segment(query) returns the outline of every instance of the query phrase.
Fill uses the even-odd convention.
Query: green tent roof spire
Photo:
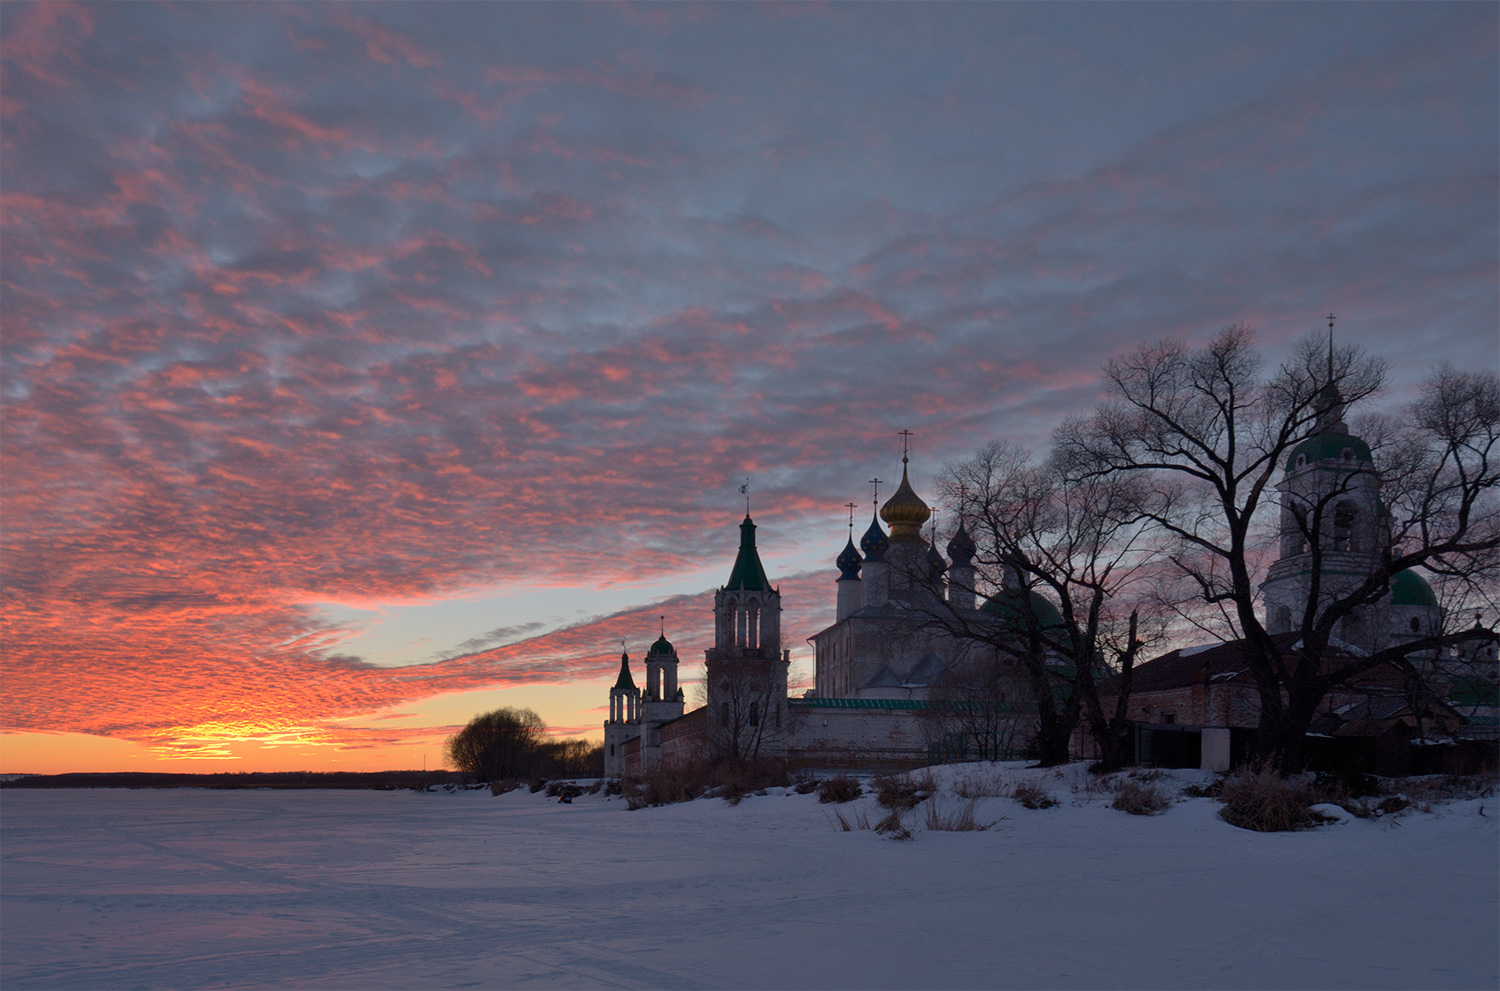
[[[771,587],[758,555],[754,536],[756,527],[748,514],[740,525],[741,533],[740,547],[729,580],[724,588],[732,590],[742,589],[756,591],[765,591]]]

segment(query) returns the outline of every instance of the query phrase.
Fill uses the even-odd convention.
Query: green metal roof
[[[958,700],[952,701],[937,701],[901,699],[835,698],[796,698],[788,700],[789,706],[803,708],[901,710],[924,710],[937,709],[949,711],[965,711],[982,708],[1008,712],[1013,706],[1009,703],[997,703],[991,706],[981,706],[975,703]]]
[[[756,528],[748,514],[741,524],[741,543],[726,589],[734,590],[739,589],[758,591],[769,590],[770,584],[758,555],[754,534]]]
[[[1297,445],[1290,454],[1286,463],[1287,470],[1295,469],[1298,457],[1305,457],[1308,464],[1320,461],[1343,461],[1343,452],[1348,448],[1356,462],[1373,463],[1372,453],[1368,445],[1362,439],[1346,434],[1319,434],[1308,438]]]
[[[815,708],[908,710],[923,710],[931,707],[928,701],[904,699],[819,698],[809,699],[788,699],[789,705],[796,707]]]
[[[648,654],[664,655],[671,655],[674,651],[673,645],[662,634],[657,641],[652,644],[648,651]]]
[[[620,672],[614,688],[618,690],[632,690],[636,688],[631,675],[629,668],[628,654],[622,653]]]
[[[1028,610],[1022,605],[1019,592],[1006,589],[989,598],[981,607],[981,612],[1006,620],[1014,621],[1020,629],[1025,629],[1029,621]],[[1047,598],[1033,590],[1030,594],[1030,612],[1042,630],[1062,628],[1064,624],[1061,614]]]
[[[1435,595],[1429,584],[1413,570],[1407,569],[1392,576],[1390,583],[1392,605],[1437,607],[1438,603]]]

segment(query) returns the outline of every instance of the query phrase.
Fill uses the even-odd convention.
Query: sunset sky
[[[900,429],[913,430],[913,482],[925,496],[939,467],[998,437],[1041,446],[1063,416],[1093,406],[1105,358],[1162,335],[1200,341],[1229,322],[1249,322],[1271,357],[1336,313],[1340,335],[1393,363],[1385,404],[1400,404],[1434,363],[1497,366],[1500,82],[1495,4],[455,4],[13,4],[3,6],[0,257],[3,328],[3,696],[0,771],[437,767],[443,739],[475,713],[503,704],[533,706],[560,735],[598,734],[622,638],[637,661],[664,619],[693,679],[709,644],[711,588],[729,575],[747,475],[766,569],[781,585],[797,667],[812,672],[805,638],[830,622],[848,501],[869,507],[869,477],[899,478]]]

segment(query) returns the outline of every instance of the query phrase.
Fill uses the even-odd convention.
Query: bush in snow
[[[1060,804],[1051,794],[1034,782],[1019,782],[1011,792],[1011,797],[1025,808],[1035,810],[1046,809]]]
[[[879,821],[874,827],[877,834],[896,840],[908,840],[912,837],[910,830],[903,821],[901,808],[892,808],[886,817]]]
[[[735,805],[749,794],[765,794],[768,788],[786,786],[789,779],[785,762],[765,758],[721,761],[710,770],[707,783],[716,795]]]
[[[1137,815],[1157,815],[1169,808],[1172,803],[1170,796],[1158,788],[1154,781],[1145,782],[1127,779],[1116,788],[1111,804],[1112,808]]]
[[[879,777],[873,783],[878,803],[883,807],[898,812],[912,809],[936,790],[936,785],[929,771],[919,777],[904,774]]]
[[[819,802],[825,804],[842,804],[859,798],[862,793],[861,785],[856,779],[841,775],[836,777],[822,781],[817,787]]]
[[[945,812],[940,809],[939,797],[934,796],[928,804],[924,824],[929,831],[983,831],[989,829],[996,822],[982,823],[976,818],[977,799],[970,798],[963,802],[954,810]]]
[[[1307,782],[1283,779],[1274,768],[1267,766],[1259,769],[1245,769],[1225,781],[1220,797],[1224,804],[1219,816],[1231,825],[1258,831],[1288,831],[1312,828],[1330,819],[1310,808],[1322,798]]]

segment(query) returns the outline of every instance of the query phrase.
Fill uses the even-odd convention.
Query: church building
[[[1011,693],[1015,718],[999,736],[971,742],[945,718],[944,687],[975,664],[994,661],[994,649],[958,641],[930,620],[940,599],[955,609],[1001,617],[1015,612],[1010,588],[978,605],[972,564],[976,546],[961,523],[947,545],[948,561],[922,532],[932,512],[911,486],[903,454],[903,477],[894,494],[880,508],[855,550],[852,535],[837,559],[835,623],[810,637],[815,649],[815,688],[800,698],[788,698],[789,650],[782,646],[780,591],[769,582],[757,551],[754,521],[747,515],[740,525],[740,547],[727,583],[715,592],[714,646],[706,651],[706,706],[685,714],[676,681],[677,654],[663,635],[647,653],[648,686],[643,697],[633,681],[627,656],[623,656],[605,727],[606,775],[641,773],[708,755],[744,759],[771,755],[814,769],[893,769],[918,766],[960,753],[993,758],[1021,755],[1026,745],[1026,690],[1018,679]],[[1056,621],[1056,610],[1037,596],[1044,613]]]
[[[814,646],[815,688],[799,698],[788,698],[789,651],[783,646],[780,592],[765,575],[748,513],[740,525],[740,546],[727,582],[715,592],[714,645],[706,651],[706,706],[685,713],[676,651],[663,634],[647,651],[645,694],[634,684],[628,656],[622,656],[605,726],[606,775],[635,774],[703,759],[777,757],[811,770],[889,770],[954,759],[1009,759],[1026,756],[1037,718],[1029,688],[995,646],[953,636],[944,617],[1044,631],[1063,624],[1056,607],[1011,570],[988,598],[976,593],[975,544],[960,519],[943,556],[923,530],[933,514],[910,484],[905,453],[901,482],[854,546],[852,515],[849,540],[836,558],[835,622],[808,638]],[[1389,550],[1392,526],[1369,445],[1349,433],[1338,389],[1331,384],[1320,396],[1315,428],[1290,454],[1280,483],[1279,554],[1262,584],[1267,630],[1291,657],[1304,616],[1365,579]],[[1175,650],[1135,667],[1128,713],[1136,728],[1136,757],[1143,763],[1225,769],[1241,761],[1259,719],[1259,695],[1239,641]],[[1441,695],[1453,696],[1481,671],[1473,693],[1481,702],[1466,714],[1434,695],[1414,711],[1410,685],[1391,668],[1378,668],[1327,695],[1316,728],[1320,739],[1429,736],[1480,741],[1492,751],[1496,725],[1493,645],[1486,657],[1418,656]],[[1384,599],[1352,614],[1335,628],[1334,648],[1356,655],[1441,631],[1445,615],[1427,581],[1411,570],[1394,575]],[[1077,757],[1093,756],[1093,740],[1080,729],[1073,743]],[[964,696],[982,682],[989,694]]]

